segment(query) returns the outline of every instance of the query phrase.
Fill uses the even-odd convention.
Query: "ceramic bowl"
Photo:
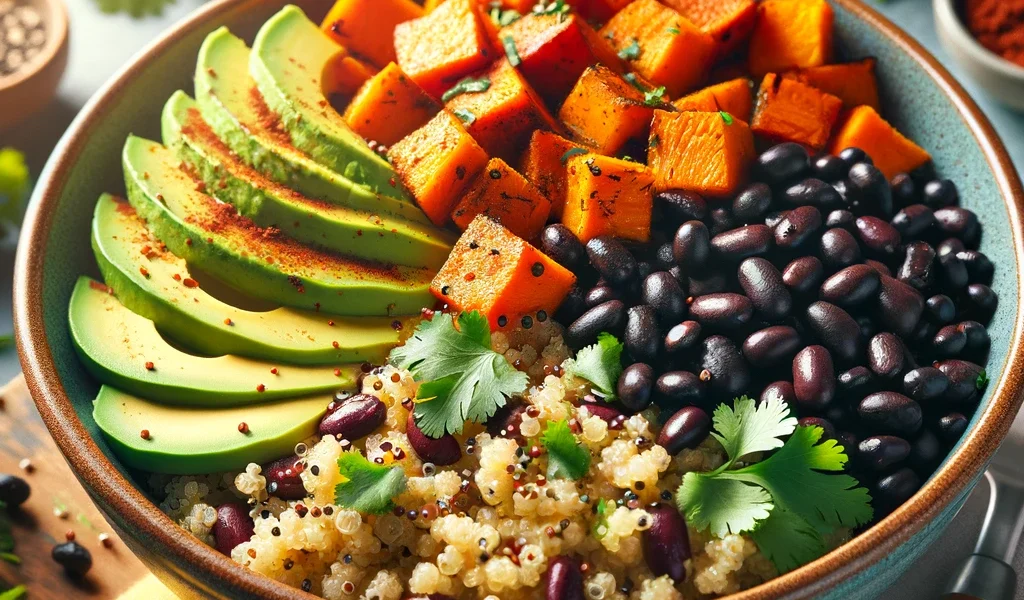
[[[122,465],[102,438],[91,416],[91,402],[98,388],[77,360],[68,334],[67,305],[77,275],[96,274],[89,243],[89,224],[95,199],[104,191],[121,191],[120,149],[128,132],[156,137],[163,101],[178,88],[189,90],[198,46],[209,32],[224,24],[248,40],[282,2],[265,0],[219,0],[203,7],[146,48],[89,102],[58,145],[38,183],[25,222],[15,272],[15,319],[21,360],[32,395],[59,448],[106,517],[134,552],[181,597],[252,598],[277,599],[305,597],[303,593],[247,571],[181,530],[132,484],[134,474]],[[835,8],[837,45],[850,57],[877,56],[886,115],[903,131],[933,153],[939,174],[957,181],[966,205],[985,220],[984,250],[998,265],[994,286],[1001,300],[992,328],[991,383],[969,429],[941,468],[909,502],[855,539],[817,561],[737,596],[746,599],[823,596],[842,600],[873,597],[900,576],[948,524],[982,474],[1019,408],[1024,374],[1021,342],[1022,332],[1020,264],[1024,263],[1024,191],[996,132],[959,85],[926,51],[870,8],[852,0],[831,0]],[[319,0],[298,2],[314,20],[321,18],[329,3]]]
[[[32,0],[26,4],[33,7],[41,18],[46,34],[46,40],[38,54],[30,59],[24,67],[7,76],[0,76],[0,130],[16,123],[45,107],[54,96],[59,82],[67,64],[68,48],[68,22],[66,10],[62,0]]]
[[[990,94],[1003,103],[1018,110],[1024,111],[1024,67],[1003,58],[984,47],[971,35],[960,16],[960,8],[963,4],[962,0],[933,0],[933,9],[938,36],[944,48],[962,68]]]

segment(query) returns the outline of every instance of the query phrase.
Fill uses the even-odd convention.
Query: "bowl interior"
[[[26,298],[31,306],[17,308],[29,318],[40,317],[56,374],[81,422],[112,466],[127,477],[133,478],[105,442],[91,416],[92,402],[98,387],[78,362],[68,331],[66,307],[77,276],[84,273],[99,276],[90,250],[89,225],[96,199],[103,192],[122,192],[120,149],[129,132],[159,140],[159,114],[164,101],[176,89],[192,92],[191,80],[197,52],[206,34],[223,24],[250,42],[258,27],[284,3],[253,0],[223,2],[206,10],[209,17],[172,41],[157,41],[162,50],[119,74],[120,80],[92,100],[71,128],[79,134],[64,139],[47,166],[32,202],[35,207],[47,197],[45,213],[33,208],[21,245],[22,253],[33,238],[45,237],[43,244],[37,243],[39,256],[16,280],[16,286],[30,288],[38,284],[39,296]],[[933,155],[938,173],[958,183],[963,205],[977,212],[986,227],[982,248],[998,266],[993,287],[999,294],[999,307],[990,330],[992,350],[988,369],[993,382],[972,422],[972,428],[991,399],[1009,352],[1017,314],[1019,267],[1015,258],[1008,199],[999,191],[1008,187],[987,161],[985,152],[957,105],[927,71],[897,41],[886,36],[855,13],[861,10],[847,0],[831,0],[835,6],[837,43],[846,58],[876,56],[884,105],[884,116]],[[321,18],[329,3],[315,0],[296,2],[314,19]],[[31,377],[33,364],[46,359],[30,355],[22,358]],[[59,408],[64,400],[56,396],[36,400]],[[22,331],[22,348],[31,347]],[[73,467],[83,457],[71,456]],[[37,355],[46,351],[37,347]]]

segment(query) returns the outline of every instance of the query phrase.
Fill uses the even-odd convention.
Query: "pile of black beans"
[[[580,280],[555,317],[567,327],[566,340],[575,350],[594,342],[600,332],[610,332],[624,341],[627,366],[618,383],[619,407],[635,413],[656,402],[667,422],[660,440],[677,452],[697,445],[707,436],[712,408],[742,395],[758,398],[774,392],[788,402],[803,424],[816,424],[848,450],[850,472],[871,489],[879,518],[913,495],[963,433],[984,388],[989,339],[986,329],[998,302],[991,287],[994,266],[980,250],[981,226],[973,211],[960,207],[956,184],[936,177],[930,166],[888,180],[857,147],[813,159],[801,145],[786,143],[771,147],[756,158],[751,182],[730,200],[710,200],[688,191],[666,191],[656,195],[651,243],[640,245],[600,236],[583,245],[564,225],[551,225],[542,233],[542,250],[577,274]]]

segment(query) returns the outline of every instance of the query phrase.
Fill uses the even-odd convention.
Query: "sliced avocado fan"
[[[288,5],[267,21],[256,36],[250,58],[249,71],[268,107],[280,116],[282,125],[290,135],[295,146],[330,168],[357,183],[365,183],[379,191],[393,186],[395,173],[388,162],[373,152],[360,136],[352,131],[337,112],[330,105],[323,91],[323,74],[335,58],[346,51],[328,37],[296,6]]]
[[[76,283],[69,306],[70,332],[78,354],[94,377],[101,382],[167,404],[198,406],[227,406],[258,403],[276,399],[329,392],[352,385],[360,368],[350,365],[342,368],[289,366],[232,356],[204,357],[188,354],[171,346],[158,332],[153,322],[134,313],[120,303],[105,285],[83,276]]]
[[[197,190],[203,186],[182,169],[171,151],[157,143],[130,135],[124,146],[122,160],[129,201],[151,230],[171,251],[203,271],[215,274],[227,284],[251,296],[288,306],[353,316],[387,316],[416,314],[433,302],[429,289],[432,270],[363,261],[307,247],[273,229],[261,229],[230,206]]]
[[[290,135],[283,128],[277,115],[267,107],[248,71],[250,51],[243,41],[222,27],[208,34],[200,50],[195,75],[196,100],[202,115],[223,142],[235,153],[265,175],[307,196],[354,209],[381,213],[422,223],[431,222],[400,187],[388,185],[376,193],[365,185],[357,185],[314,160],[294,146]]]
[[[455,240],[451,234],[435,226],[415,223],[309,199],[270,179],[246,165],[223,144],[202,117],[193,100],[179,90],[165,104],[162,116],[163,141],[166,147],[176,150],[178,155],[206,185],[207,193],[235,206],[239,213],[263,227],[275,227],[296,240],[354,257],[408,266],[438,268],[445,262]]]
[[[155,403],[105,385],[100,390],[93,407],[94,420],[117,455],[126,465],[143,471],[179,475],[190,475],[243,470],[249,462],[263,463],[291,454],[296,444],[316,433],[318,424],[332,398],[327,395],[273,402],[253,407],[209,408],[169,406]],[[239,431],[243,422],[247,433]],[[147,433],[146,438],[141,437],[144,429]]]
[[[194,279],[185,261],[164,249],[127,201],[105,194],[97,203],[92,224],[92,245],[103,279],[122,303],[135,313],[153,321],[158,329],[189,348],[211,356],[230,354],[291,364],[328,365],[363,362],[378,363],[399,342],[401,330],[413,324],[385,317],[343,317],[284,308],[263,312],[248,311],[228,304],[209,294],[200,286],[190,287],[182,282]]]

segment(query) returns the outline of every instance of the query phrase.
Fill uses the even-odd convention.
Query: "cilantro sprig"
[[[781,572],[789,571],[822,555],[826,548],[824,536],[839,527],[854,527],[871,521],[872,513],[868,492],[852,476],[840,474],[848,458],[835,440],[821,440],[823,430],[819,427],[798,427],[785,402],[776,396],[769,398],[759,406],[747,397],[738,398],[732,407],[722,404],[714,412],[714,438],[720,442],[728,455],[728,460],[716,470],[705,473],[690,472],[685,475],[677,494],[677,504],[697,530],[708,530],[718,538],[730,533],[749,532],[761,550]],[[763,460],[735,469],[739,460],[774,450],[774,454]]]
[[[577,354],[576,358],[569,361],[566,366],[567,372],[573,375],[587,380],[608,400],[615,399],[617,382],[623,370],[621,359],[624,346],[613,334],[603,332],[598,335],[597,343],[583,348]]]
[[[407,479],[401,466],[385,466],[375,464],[369,461],[357,450],[342,452],[337,461],[339,472],[344,480],[335,487],[335,504],[364,513],[375,514],[383,514],[393,509],[393,499],[405,491]]]
[[[474,77],[465,77],[459,81],[444,93],[441,98],[443,102],[447,102],[457,96],[468,93],[481,93],[486,91],[490,88],[491,82],[488,77],[472,78]]]
[[[651,90],[644,92],[644,102],[645,106],[656,107],[663,105],[663,98],[666,94],[666,90],[665,86],[660,86]]]
[[[492,349],[488,320],[478,311],[460,313],[457,324],[449,314],[436,314],[430,321],[423,321],[405,345],[395,348],[390,355],[390,362],[398,367],[410,370],[415,380],[420,383],[414,414],[417,424],[427,436],[438,438],[447,433],[460,433],[467,420],[482,423],[506,403],[508,397],[525,391],[528,384],[527,374],[517,370],[500,354]]]
[[[641,48],[637,39],[638,38],[633,38],[629,44],[621,49],[618,53],[619,58],[626,60],[637,60],[641,54]]]
[[[541,437],[541,441],[547,453],[548,461],[547,478],[565,478],[575,480],[581,479],[589,470],[591,459],[589,451],[581,445],[569,428],[568,422],[564,419],[559,421],[549,421]]]

